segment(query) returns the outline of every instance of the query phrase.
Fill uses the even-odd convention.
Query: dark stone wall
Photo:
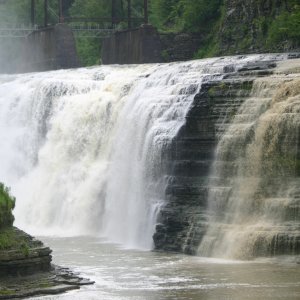
[[[161,45],[159,36],[157,30],[153,26],[149,25],[142,25],[141,27],[133,29],[121,31],[117,32],[108,38],[103,41],[101,58],[103,64],[127,64],[150,63],[161,62]]]
[[[143,25],[142,27],[134,29],[117,32],[113,35],[103,41],[101,58],[103,64],[127,64],[150,63],[184,61],[193,59],[202,42],[202,37],[197,34],[185,33],[178,33],[158,34],[157,30],[152,25]]]
[[[67,25],[59,24],[54,26],[35,31],[28,36],[23,42],[22,48],[20,50],[20,55],[16,58],[18,63],[14,65],[14,69],[10,72],[20,72],[43,71],[61,69],[80,67],[77,55],[74,37],[71,29]]]
[[[66,24],[58,24],[54,26],[41,29],[33,32],[25,38],[6,38],[0,40],[0,73],[18,73],[38,71],[43,71],[60,69],[75,68],[80,66],[79,60],[77,54],[75,41],[72,30]]]
[[[203,39],[202,35],[198,34],[188,33],[169,33],[165,34],[160,34],[160,38],[162,46],[162,50],[161,54],[162,56],[162,60],[165,62],[184,61],[193,59],[196,53],[199,49],[203,43]]]

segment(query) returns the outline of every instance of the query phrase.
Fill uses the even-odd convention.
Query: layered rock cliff
[[[213,171],[216,166],[216,155],[215,150],[218,144],[235,118],[240,118],[247,125],[246,119],[255,115],[255,107],[251,108],[253,112],[249,115],[243,115],[239,116],[241,107],[250,97],[255,92],[253,86],[258,79],[262,80],[263,94],[257,101],[264,104],[267,99],[272,99],[274,91],[286,82],[294,81],[296,86],[299,85],[300,60],[296,59],[283,62],[275,61],[270,61],[246,65],[234,72],[231,66],[224,66],[225,75],[222,80],[208,82],[202,85],[200,92],[195,96],[193,105],[186,118],[186,123],[181,129],[171,145],[170,150],[171,155],[166,192],[166,204],[161,210],[154,236],[156,250],[163,250],[196,254],[203,239],[212,221],[211,214],[215,214],[219,224],[224,224],[224,228],[229,228],[235,216],[230,217],[230,221],[224,221],[223,214],[227,206],[237,178],[236,169],[238,161],[233,161],[234,152],[239,153],[238,148],[230,150],[222,159],[222,165],[228,173],[224,178],[234,176],[234,180],[220,182]],[[266,214],[266,223],[269,215],[263,211],[266,209],[259,206],[263,205],[274,206],[268,213],[274,215],[281,227],[273,231],[269,228],[261,226],[255,230],[251,237],[255,245],[251,247],[251,254],[244,258],[284,254],[299,254],[300,250],[299,211],[299,199],[298,192],[293,189],[283,192],[273,182],[266,185],[264,192],[256,192],[260,205],[247,212],[247,217],[256,214],[255,209],[262,210],[258,214],[262,215]],[[298,181],[299,171],[291,172],[284,169],[286,164],[280,165],[281,173],[275,173],[276,156],[265,161],[272,161],[273,178],[289,178],[289,183]],[[247,143],[251,144],[255,133],[244,137],[246,148]],[[298,170],[297,159],[290,166],[292,170]],[[253,127],[250,132],[255,132],[256,120],[250,122]],[[214,209],[215,202],[223,201],[218,208]],[[271,89],[267,83],[271,81],[275,82]],[[289,58],[295,58],[300,55],[292,54]],[[293,145],[297,144],[299,140],[295,140]],[[210,244],[208,254],[212,250]],[[217,194],[212,197],[212,191]],[[299,155],[293,152],[295,157]],[[221,232],[221,226],[217,231]],[[217,238],[213,235],[212,240]]]

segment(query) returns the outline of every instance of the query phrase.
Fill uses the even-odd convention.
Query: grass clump
[[[5,228],[0,231],[0,251],[5,250],[18,249],[22,250],[23,245],[27,244],[24,242],[26,241],[20,241],[18,237],[17,237],[14,229],[12,228]]]

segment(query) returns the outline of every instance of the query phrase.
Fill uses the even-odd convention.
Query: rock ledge
[[[51,264],[52,259],[51,254],[52,250],[36,239],[22,231],[14,227],[10,227],[0,230],[0,299],[7,299],[22,298],[40,295],[49,295],[62,293],[71,290],[78,289],[83,285],[93,284],[94,282],[80,277],[68,269],[59,267]]]

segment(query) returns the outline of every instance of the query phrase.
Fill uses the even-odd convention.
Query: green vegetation
[[[197,32],[206,33],[211,30],[213,23],[217,20],[220,15],[223,0],[200,0],[196,1],[190,0],[153,0],[150,2],[151,14],[151,20],[153,24],[161,30],[177,32],[180,31]]]
[[[26,26],[30,24],[30,7],[31,1],[27,0],[26,1],[22,0],[2,0],[0,3],[0,12],[1,24],[5,23],[21,25],[25,25]],[[58,18],[57,14],[58,8],[58,0],[48,0],[49,10],[48,18],[49,24],[56,23]],[[35,9],[36,17],[36,25],[41,26],[44,24],[44,1],[35,1],[36,5],[36,11]]]
[[[244,5],[248,9],[253,8],[253,17],[249,19],[246,13],[242,20],[236,19],[231,20],[223,14],[220,20],[220,28],[218,36],[218,43],[219,49],[213,54],[229,54],[255,52],[278,52],[287,51],[294,48],[295,49],[300,47],[300,6],[298,0],[294,0],[278,1],[276,4],[272,2],[268,3],[262,0],[251,0],[253,7]]]
[[[1,183],[0,184],[0,251],[2,250],[11,249],[16,247],[19,248],[22,243],[20,245],[18,239],[16,239],[15,232],[12,226],[14,219],[14,215],[13,217],[12,211],[15,205],[15,198],[10,195],[10,190]]]
[[[300,5],[299,0],[280,0],[276,1],[252,0],[246,1],[202,0],[149,0],[149,21],[163,33],[178,33],[185,32],[199,35],[202,41],[201,47],[195,54],[195,58],[201,58],[227,54],[258,52],[278,52],[290,49],[300,48]],[[111,0],[64,0],[64,16],[77,17],[98,18],[111,16]],[[1,23],[29,24],[30,18],[30,1],[18,0],[0,0],[0,13]],[[87,38],[76,38],[78,54],[83,65],[88,66],[101,63],[100,55],[101,51],[101,39]],[[127,0],[117,0],[116,5],[116,19],[127,18]],[[57,23],[58,0],[48,0],[49,6],[49,23]],[[132,18],[143,18],[143,0],[132,0]],[[36,22],[38,26],[43,25],[43,18],[44,14],[43,1],[36,1]],[[14,56],[14,52],[6,50],[20,47],[11,47],[11,42],[4,40],[0,40],[1,45],[5,50],[6,55]],[[116,28],[121,29],[126,28],[128,24],[124,21],[114,24]],[[169,57],[168,53],[163,51],[162,56],[166,61]],[[107,28],[113,25],[108,22],[101,24]],[[138,26],[141,21],[133,21],[133,26]]]
[[[4,229],[1,229],[0,232],[0,251],[5,250],[15,249],[15,248],[19,249],[23,243],[20,244],[20,242],[16,237],[15,232],[13,228],[8,228],[8,227]]]
[[[105,17],[110,16],[110,7],[106,0],[88,0],[90,1],[82,0],[75,0],[69,11],[70,16],[75,17],[87,17],[94,18]],[[101,44],[101,40],[94,38],[77,38],[76,41],[77,50],[81,63],[85,66],[90,66],[95,65],[100,63]]]
[[[10,190],[1,183],[0,184],[0,229],[6,227],[12,226],[14,219],[14,215],[13,217],[12,211],[15,205],[15,198],[10,195]]]
[[[299,44],[300,38],[300,5],[295,5],[290,13],[288,12],[284,12],[277,16],[269,25],[269,30],[265,29],[268,34],[267,44],[271,46],[275,44],[275,43],[279,43],[287,40]],[[264,27],[268,28],[267,22],[266,21]]]
[[[14,290],[4,289],[0,288],[0,295],[3,296],[13,295],[15,292]]]

